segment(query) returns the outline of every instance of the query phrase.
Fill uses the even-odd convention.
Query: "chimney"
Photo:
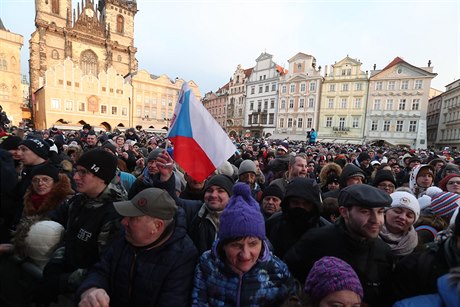
[[[376,64],[373,65],[373,70],[376,70]]]
[[[431,60],[429,60],[428,63],[428,67],[431,67]]]

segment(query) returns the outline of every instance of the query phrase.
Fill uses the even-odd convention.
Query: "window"
[[[260,85],[258,91],[258,93],[262,93],[263,91],[263,87],[264,86]]]
[[[326,117],[326,127],[331,127],[332,125],[332,117]]]
[[[248,124],[251,125],[252,123],[252,115],[248,115]]]
[[[78,111],[81,112],[85,112],[86,110],[86,103],[84,102],[79,102],[79,106]]]
[[[272,91],[276,91],[276,85],[274,82],[272,85]]]
[[[279,126],[280,128],[284,128],[284,118],[280,118],[279,121]]]
[[[387,99],[386,106],[386,110],[392,110],[393,108],[394,102],[393,104],[393,99]]]
[[[119,33],[123,33],[124,31],[124,17],[122,15],[118,15],[117,18],[117,22],[116,31]]]
[[[269,92],[269,85],[267,85],[269,84],[265,85],[265,92]]]
[[[291,99],[289,101],[289,107],[291,110],[294,106],[294,101],[295,100]]]
[[[136,115],[137,117],[141,117],[141,107],[139,106],[137,106],[136,111]]]
[[[401,120],[397,120],[396,123],[396,132],[402,132],[403,130],[403,121]]]
[[[100,108],[100,113],[103,114],[107,114],[107,106],[105,105],[101,105]]]
[[[409,85],[409,81],[407,80],[403,80],[401,83],[401,89],[406,90],[408,89]]]
[[[164,98],[162,98],[162,106],[166,106],[166,99]]]
[[[373,109],[376,110],[380,110],[380,101],[381,103],[380,99],[375,99],[374,101],[374,105]]]
[[[0,54],[0,69],[3,70],[7,70],[8,67],[7,62],[5,58],[5,55],[4,54]]]
[[[269,125],[273,125],[274,123],[274,113],[270,113],[269,116],[269,121],[268,123]]]
[[[271,99],[270,102],[270,107],[271,109],[275,108],[275,99]]]
[[[345,117],[340,117],[339,120],[339,130],[342,131],[344,130],[345,126]]]
[[[330,84],[329,87],[329,92],[335,92],[335,84]]]
[[[424,80],[416,80],[415,82],[414,89],[422,89],[423,81]]]
[[[311,128],[312,126],[312,118],[307,118],[307,127],[305,128]]]
[[[295,91],[295,84],[291,84],[290,87],[290,93],[294,93]]]
[[[315,102],[314,98],[309,98],[308,103],[308,108],[314,108],[315,106]]]
[[[52,13],[57,14],[59,14],[59,0],[52,0],[52,4],[51,2],[52,8]]]
[[[95,76],[99,75],[98,74],[98,60],[97,56],[94,52],[90,50],[87,50],[82,52],[80,60],[80,66],[84,75],[92,74]]]
[[[118,115],[118,110],[117,106],[112,106],[111,109],[111,115]]]
[[[304,98],[300,98],[299,103],[299,108],[304,108],[305,100]]]
[[[282,93],[286,93],[287,89],[287,87],[288,86],[284,85],[282,87]]]
[[[293,120],[292,118],[288,118],[287,127],[288,128],[292,128]]]
[[[60,104],[59,99],[51,99],[51,108],[54,109],[59,110],[60,108]]]
[[[52,53],[51,55],[52,59],[58,60],[59,58],[59,54],[57,50],[55,48],[54,50],[53,48]]]
[[[354,128],[358,128],[359,126],[359,117],[353,117],[352,122],[352,127]]]
[[[258,106],[257,107],[259,113],[261,111],[262,101],[262,100],[258,100],[257,103]]]
[[[395,81],[389,81],[388,84],[388,90],[394,90],[395,88]]]
[[[333,109],[334,107],[334,100],[333,98],[329,98],[328,101],[328,107],[329,109]]]
[[[303,126],[303,118],[298,118],[297,123],[297,128],[302,128]]]
[[[348,85],[349,87],[348,83],[344,83],[346,84],[342,84],[342,91],[348,91]]]
[[[65,111],[73,111],[73,101],[67,100],[65,102]]]
[[[347,107],[347,98],[342,98],[341,101],[341,107],[342,109],[346,109]]]
[[[419,110],[420,103],[420,99],[413,99],[412,104],[412,110]]]
[[[378,122],[375,120],[374,119],[371,123],[371,131],[377,131],[378,127]]]
[[[357,91],[361,91],[362,89],[362,83],[356,83],[355,86],[355,90]]]
[[[127,107],[122,107],[122,116],[127,116]]]
[[[375,86],[375,90],[382,90],[383,86],[383,82],[381,81],[377,81]]]
[[[284,98],[283,100],[281,100],[280,108],[283,109],[285,109],[285,105],[286,105]]]
[[[300,90],[301,92],[305,92],[306,88],[306,84],[304,83],[303,82],[300,86]]]
[[[251,88],[251,94],[255,94],[255,88],[253,85]]]
[[[312,92],[316,91],[316,82],[310,82],[310,92]]]
[[[399,108],[397,109],[401,110],[405,110],[406,103],[406,99],[400,99],[399,106]]]
[[[410,121],[409,124],[409,132],[415,132],[416,130],[416,123],[418,122],[414,121]]]
[[[390,122],[389,120],[385,120],[383,126],[383,131],[389,131],[390,126]]]
[[[265,99],[264,102],[264,109],[267,110],[268,108],[268,99]]]
[[[360,109],[361,107],[361,98],[355,98],[354,104],[354,108],[356,109]]]

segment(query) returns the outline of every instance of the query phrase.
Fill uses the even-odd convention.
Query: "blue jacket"
[[[264,242],[261,254],[259,260],[252,269],[241,276],[232,271],[218,255],[217,248],[219,242],[217,239],[213,246],[213,249],[206,252],[202,255],[195,271],[195,276],[194,287],[192,295],[192,306],[280,306],[290,295],[294,293],[294,281],[286,265],[269,251],[266,242]]]
[[[456,307],[460,306],[460,297],[457,291],[456,286],[449,284],[448,278],[449,274],[446,274],[437,279],[438,293],[436,294],[422,295],[402,300],[395,303],[392,307],[416,307],[420,306],[443,307],[443,306],[450,307]]]
[[[78,301],[83,292],[92,287],[104,288],[110,297],[110,306],[189,306],[193,281],[193,273],[198,257],[198,253],[191,240],[187,235],[185,225],[185,216],[182,209],[178,207],[174,232],[166,242],[156,248],[135,248],[123,238],[115,242],[108,251],[96,265],[81,285],[76,294]]]

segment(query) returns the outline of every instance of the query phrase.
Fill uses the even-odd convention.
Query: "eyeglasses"
[[[79,175],[79,177],[84,177],[89,173],[91,173],[88,170],[84,169],[78,169],[75,171],[76,172],[74,173]]]
[[[50,184],[53,180],[52,178],[48,177],[44,177],[40,178],[33,178],[32,181],[33,184],[40,184],[38,183],[43,182],[45,184]]]
[[[391,184],[380,184],[379,183],[378,188],[385,189],[395,189],[395,185]]]
[[[455,184],[460,185],[460,181],[450,181],[446,183],[448,184],[446,185],[454,185]]]

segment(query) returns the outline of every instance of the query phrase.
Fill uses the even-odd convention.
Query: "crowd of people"
[[[326,144],[316,142],[316,131],[312,131],[307,141],[256,139],[234,140],[236,152],[204,181],[197,181],[174,161],[174,145],[162,136],[130,128],[123,132],[96,132],[88,124],[79,131],[64,132],[54,128],[44,131],[4,130],[0,136],[0,306],[65,306],[209,306],[460,306],[460,214],[460,154],[449,151],[414,150],[381,146]]]

